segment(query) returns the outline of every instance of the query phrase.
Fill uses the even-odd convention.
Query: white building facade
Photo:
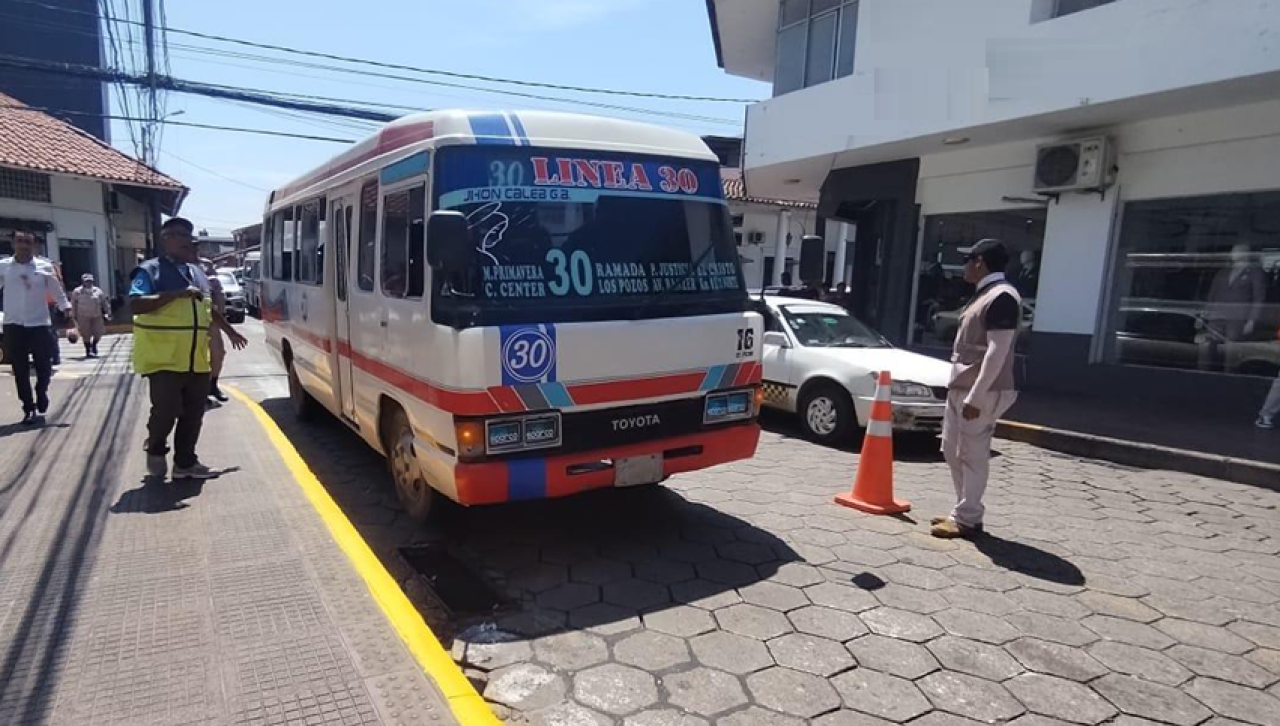
[[[188,190],[179,182],[131,158],[65,122],[24,106],[14,98],[0,94],[0,256],[11,254],[14,232],[31,232],[42,245],[43,254],[58,264],[68,289],[80,284],[81,274],[94,274],[100,287],[117,299],[125,294],[128,276],[154,241],[153,231],[161,213],[175,214]]]
[[[1015,252],[1009,272],[1027,300],[1020,348],[1030,385],[1061,390],[1121,391],[1139,396],[1200,396],[1205,402],[1259,397],[1280,364],[1280,0],[962,0],[707,0],[719,57],[726,72],[773,83],[775,97],[748,108],[743,173],[751,196],[819,199],[819,215],[857,226],[850,256],[857,311],[897,342],[943,352],[954,333],[954,313],[967,299],[956,248],[985,237],[1002,237]],[[1102,139],[1107,146],[1101,183],[1089,190],[1041,193],[1050,168],[1037,149],[1082,138]]]

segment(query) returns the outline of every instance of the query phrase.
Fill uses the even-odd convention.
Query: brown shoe
[[[982,524],[971,527],[959,524],[949,519],[945,519],[931,527],[931,535],[937,538],[946,539],[954,539],[958,538],[971,539],[981,536],[984,532]]]
[[[939,517],[935,517],[930,520],[931,527],[939,525],[944,522],[948,521],[949,518],[945,516],[941,516]]]

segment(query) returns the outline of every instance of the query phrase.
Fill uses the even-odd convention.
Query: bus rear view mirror
[[[473,267],[476,258],[467,219],[462,213],[451,210],[438,210],[429,215],[427,226],[427,254],[428,264],[434,269],[450,272],[461,272]]]

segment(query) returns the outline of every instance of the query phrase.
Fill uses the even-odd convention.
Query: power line
[[[575,92],[668,100],[727,103],[755,103],[758,99],[733,98],[635,91],[607,88],[548,83],[426,68],[308,50],[182,29],[167,27],[167,32],[220,42],[292,54],[417,73],[501,84]],[[21,3],[63,12],[90,14],[83,11],[51,5],[35,0],[13,0]],[[116,22],[139,24],[135,21],[116,18]]]
[[[128,74],[118,70],[66,63],[59,63],[0,54],[0,67],[8,67],[92,78],[103,81],[136,86],[150,86],[154,80],[157,87],[190,94],[249,101],[302,111],[314,111],[380,122],[387,122],[397,119],[398,115],[349,106],[294,100],[282,94],[193,82],[165,76],[153,79]]]
[[[303,134],[270,130],[176,121],[163,118],[160,123],[168,125],[281,137],[349,144],[354,144],[358,140],[352,139]],[[49,108],[32,107],[20,105],[0,105],[2,109],[25,111],[55,115],[85,116],[112,120],[133,121],[142,121],[147,119],[141,117],[91,113]]]
[[[741,120],[705,116],[681,112],[615,104],[470,85],[319,63],[268,56],[196,45],[173,43],[171,48],[212,56],[260,63],[320,70],[357,76],[363,79],[373,77],[437,87],[454,88],[484,93],[627,113],[661,117],[694,122],[740,127]],[[396,109],[396,105],[368,102],[370,104]],[[419,107],[397,106],[402,109],[420,111]],[[231,63],[226,65],[234,67],[247,67]],[[130,44],[138,44],[132,40],[124,40]],[[67,32],[78,32],[68,27]],[[343,102],[347,99],[334,99]]]
[[[226,176],[218,172],[198,164],[182,157],[170,151],[165,150],[161,150],[161,153],[189,166],[229,182],[255,190],[268,193],[272,190],[261,187]]]

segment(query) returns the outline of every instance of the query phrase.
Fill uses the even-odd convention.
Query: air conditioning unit
[[[1106,137],[1093,137],[1045,144],[1037,146],[1036,157],[1034,191],[1041,193],[1054,193],[1072,191],[1103,190],[1111,184],[1110,140]]]
[[[760,231],[750,231],[747,237],[748,244],[755,245],[760,245],[764,244],[765,238],[764,232]]]

